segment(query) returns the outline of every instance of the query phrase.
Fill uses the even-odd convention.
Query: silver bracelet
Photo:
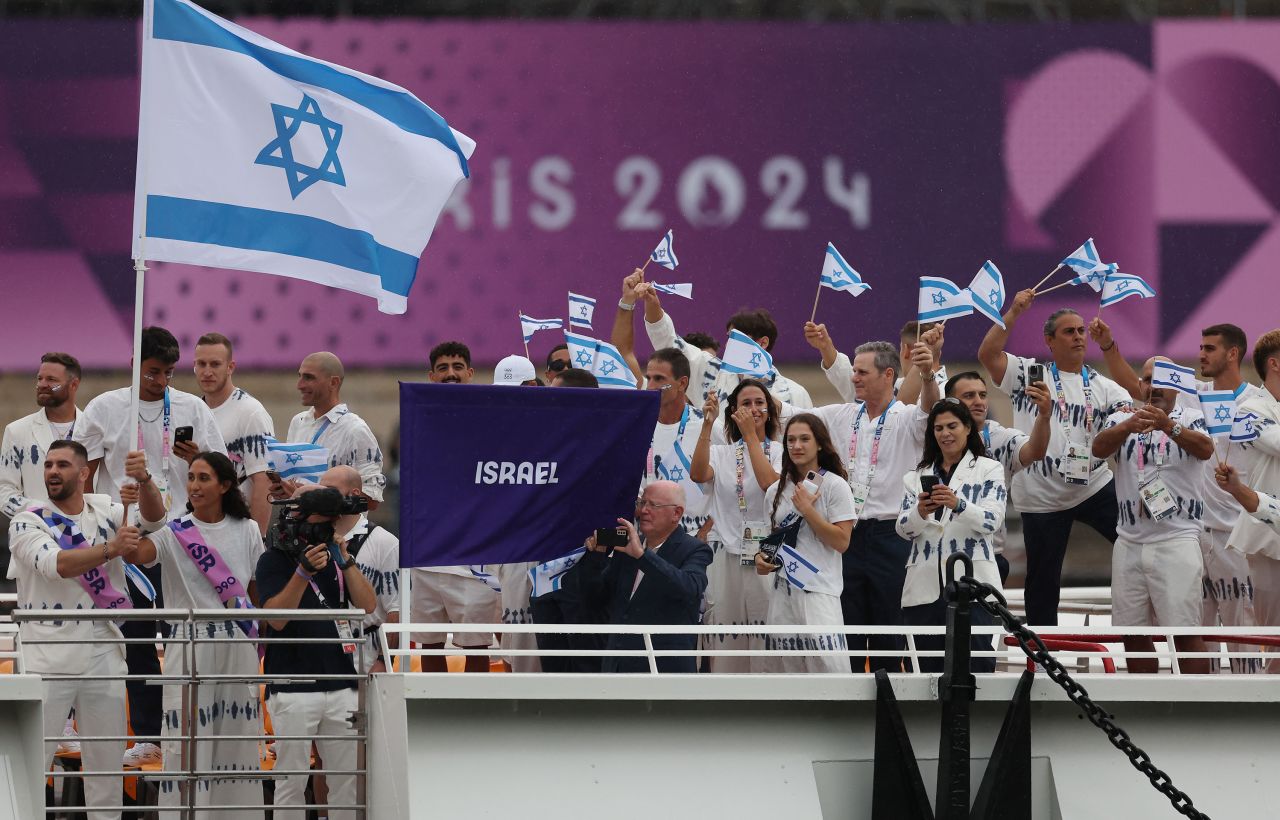
[[[633,303],[630,304],[626,303],[620,299],[618,303],[618,308],[627,311],[635,311],[635,304]]]

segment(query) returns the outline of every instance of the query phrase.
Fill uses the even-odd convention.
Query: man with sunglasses
[[[685,508],[684,489],[672,481],[659,481],[648,485],[636,505],[636,523],[619,518],[618,527],[627,531],[627,544],[611,551],[597,544],[594,535],[587,540],[587,551],[578,567],[584,595],[589,605],[605,612],[609,623],[641,626],[698,623],[701,598],[707,584],[707,568],[712,560],[712,548],[683,531],[681,521]],[[688,650],[688,655],[659,657],[656,662],[659,673],[696,673],[697,635],[665,635],[652,635],[654,650]],[[647,657],[605,657],[602,667],[603,672],[645,673],[650,671]],[[629,650],[646,648],[643,635],[609,635],[605,649]]]
[[[150,326],[142,330],[138,415],[134,420],[130,386],[103,393],[89,402],[74,432],[74,440],[85,446],[90,462],[84,492],[109,495],[118,504],[122,485],[134,483],[125,473],[125,458],[130,451],[145,450],[148,471],[165,504],[166,516],[173,517],[186,513],[188,466],[199,452],[227,452],[214,416],[201,397],[170,386],[180,354],[177,339],[165,328]],[[161,733],[162,687],[144,685],[140,679],[127,681],[132,731],[137,736],[157,736]],[[126,661],[130,675],[160,676],[160,663],[153,643],[128,644]],[[162,607],[160,567],[140,568],[153,589],[141,589],[130,575],[129,592],[134,608]],[[139,741],[125,753],[126,766],[161,761],[160,748],[152,741]],[[157,626],[155,621],[126,621],[121,628],[126,638],[155,638]],[[191,428],[191,438],[176,435],[182,428]],[[129,511],[136,518],[136,508]]]
[[[562,343],[555,346],[549,353],[546,360],[546,368],[543,375],[545,384],[550,385],[556,376],[571,368],[572,364],[567,344]]]

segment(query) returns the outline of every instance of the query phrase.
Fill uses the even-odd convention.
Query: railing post
[[[971,588],[955,575],[956,563],[964,564],[964,577],[972,577],[972,561],[963,553],[954,553],[947,559],[945,576],[948,580],[944,668],[939,683],[939,695],[942,711],[939,745],[939,764],[935,805],[936,820],[968,820],[970,807],[970,704],[975,698],[976,680],[970,670],[971,638]]]

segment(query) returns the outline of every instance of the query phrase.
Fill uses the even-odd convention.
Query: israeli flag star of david
[[[1153,363],[1152,386],[1156,388],[1164,388],[1176,390],[1191,396],[1195,396],[1197,389],[1195,377],[1195,372],[1192,368],[1181,366],[1169,361],[1160,360]]]
[[[132,258],[270,273],[309,281],[377,298],[380,312],[404,313],[418,266],[437,219],[458,183],[469,175],[469,159],[476,144],[406,89],[372,76],[301,54],[209,13],[188,0],[144,0],[141,87]]]
[[[596,304],[596,299],[571,292],[569,292],[569,322],[571,327],[586,330],[594,330],[592,325],[594,311]]]
[[[1102,284],[1100,306],[1105,307],[1116,303],[1131,296],[1137,296],[1143,298],[1150,298],[1156,295],[1154,289],[1138,276],[1119,272],[1114,265],[1107,271],[1104,283]]]
[[[1006,296],[1002,275],[994,263],[988,259],[977,273],[968,289],[973,307],[1001,328],[1005,327],[1002,316],[1002,311]]]
[[[1216,437],[1230,434],[1236,414],[1236,397],[1233,391],[1203,391],[1198,393],[1199,404],[1209,435]]]
[[[606,388],[638,388],[638,381],[620,351],[613,345],[578,334],[566,330],[565,338],[571,360],[576,368],[587,370],[595,375],[600,386]]]
[[[284,479],[290,479],[310,483],[318,482],[320,476],[329,466],[329,451],[326,447],[306,442],[282,442],[272,437],[266,437],[267,459],[272,468]]]
[[[773,363],[772,356],[754,340],[737,329],[732,329],[729,333],[721,363],[721,369],[726,372],[755,377],[768,377],[773,371]]]
[[[920,277],[920,285],[918,305],[918,321],[923,322],[935,322],[971,314],[975,308],[969,290],[960,288],[952,282],[942,277]]]
[[[663,238],[652,253],[650,258],[654,262],[670,270],[675,270],[678,265],[678,261],[673,249],[673,229],[669,229]]]
[[[820,281],[820,285],[839,291],[845,291],[856,297],[866,291],[872,289],[862,279],[858,272],[852,268],[831,242],[827,244]]]

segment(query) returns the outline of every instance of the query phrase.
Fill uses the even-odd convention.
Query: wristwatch
[[[1174,423],[1170,431],[1170,438],[1176,439],[1183,433],[1184,429],[1183,425],[1180,423]]]
[[[340,552],[339,554],[339,558],[334,561],[335,564],[339,569],[344,571],[349,568],[355,565],[356,562],[354,558],[349,557],[344,561],[340,560]]]

